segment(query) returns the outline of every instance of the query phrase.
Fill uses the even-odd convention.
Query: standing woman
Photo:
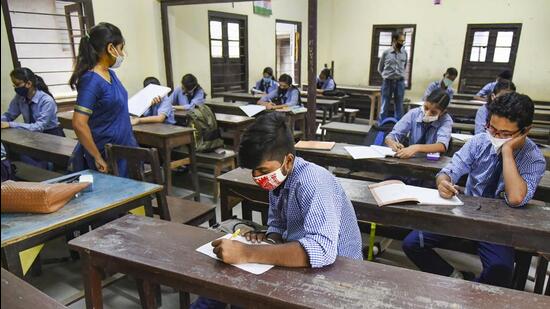
[[[75,149],[71,162],[72,170],[78,171],[88,168],[96,169],[104,173],[108,172],[108,166],[105,159],[104,146],[108,143],[127,146],[137,146],[132,130],[128,108],[128,93],[112,69],[119,68],[124,59],[124,39],[119,28],[109,23],[100,23],[89,30],[89,34],[82,38],[80,42],[79,51],[74,71],[69,81],[70,86],[78,91],[72,124],[79,141]],[[120,175],[127,175],[125,164],[120,162]]]

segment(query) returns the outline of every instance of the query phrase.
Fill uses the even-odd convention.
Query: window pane
[[[470,57],[470,61],[473,62],[485,62],[486,56],[486,48],[484,47],[472,47],[472,49]]]
[[[215,58],[219,58],[223,57],[223,52],[222,41],[212,40],[211,41],[211,57]]]
[[[389,46],[379,46],[378,49],[378,58],[380,58],[385,50],[391,47]]]
[[[391,45],[392,41],[392,33],[390,32],[380,32],[379,41],[379,45]]]
[[[222,39],[222,23],[219,21],[210,21],[210,38],[213,39]]]
[[[496,46],[503,47],[511,47],[512,45],[512,41],[514,32],[512,31],[499,31],[497,35]]]
[[[476,31],[474,34],[473,42],[473,46],[486,46],[488,45],[489,31]]]
[[[228,39],[231,40],[238,41],[239,39],[239,24],[237,23],[228,23],[227,26],[228,35]]]
[[[511,48],[507,47],[496,47],[495,50],[493,60],[493,62],[504,63],[508,63],[509,61],[510,56]]]
[[[229,51],[228,49],[229,58],[239,58],[240,56],[240,51],[239,42],[237,41],[230,41],[231,42],[228,42]]]

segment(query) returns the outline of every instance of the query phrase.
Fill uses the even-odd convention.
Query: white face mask
[[[425,123],[430,123],[435,121],[438,120],[439,116],[430,116],[426,114],[426,111],[423,111],[423,116],[424,114],[422,121]]]
[[[492,144],[493,148],[497,154],[499,154],[503,145],[510,140],[512,139],[510,138],[503,139],[501,138],[497,138],[493,136],[489,133],[487,133]]]
[[[120,55],[117,49],[117,54],[115,62],[111,67],[111,68],[115,69],[120,67],[124,60],[124,56]]]

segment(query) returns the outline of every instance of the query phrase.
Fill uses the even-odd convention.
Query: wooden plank
[[[42,309],[55,309],[68,308],[21,279],[6,270],[2,267],[1,272],[1,307],[9,309],[26,309],[39,307]]]
[[[128,215],[71,241],[69,246],[85,255],[85,269],[92,269],[92,274],[107,266],[110,270],[126,273],[139,279],[171,286],[179,290],[213,298],[242,307],[265,308],[348,308],[377,307],[402,308],[406,307],[457,308],[499,308],[510,307],[547,308],[550,304],[550,297],[496,287],[370,262],[338,257],[333,265],[319,269],[275,267],[262,275],[254,275],[196,252],[196,248],[220,236],[220,234],[209,230],[148,218]],[[86,302],[100,307],[102,302],[98,279],[92,277],[85,284],[90,287]]]

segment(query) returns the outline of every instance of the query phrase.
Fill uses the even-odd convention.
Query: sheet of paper
[[[470,139],[474,137],[474,135],[468,134],[455,133],[451,133],[451,137],[456,139],[459,140],[466,142],[470,140]]]
[[[167,95],[171,90],[171,88],[154,84],[150,84],[139,91],[128,100],[128,106],[130,114],[138,117],[142,116],[145,111],[150,107],[153,99],[158,96],[163,97]]]
[[[370,147],[366,146],[348,146],[344,148],[353,158],[354,159],[359,159],[378,158],[383,158],[386,156]]]
[[[254,94],[265,94],[265,92],[261,90],[255,89],[257,88],[252,88],[253,95]]]
[[[240,108],[248,117],[252,117],[265,110],[266,108],[266,107],[262,105],[258,105],[250,104],[251,105],[246,105],[240,106]]]
[[[389,147],[384,146],[372,145],[370,147],[380,153],[386,156],[390,157],[394,157],[396,153]]]
[[[407,185],[406,191],[408,196],[415,196],[419,201],[421,205],[448,205],[459,206],[464,204],[459,198],[455,196],[450,199],[446,199],[441,197],[437,189],[433,189],[413,186]]]
[[[253,263],[246,263],[244,264],[231,264],[234,266],[241,269],[254,274],[258,275],[262,274],[275,266],[273,265]],[[215,259],[219,260],[213,251],[213,248],[210,241],[204,245],[196,249],[196,251],[202,253]],[[233,240],[248,244],[252,244],[251,242],[247,241],[245,237],[238,236]],[[220,238],[230,239],[233,234],[228,234]],[[256,245],[268,245],[266,244],[253,244]]]

